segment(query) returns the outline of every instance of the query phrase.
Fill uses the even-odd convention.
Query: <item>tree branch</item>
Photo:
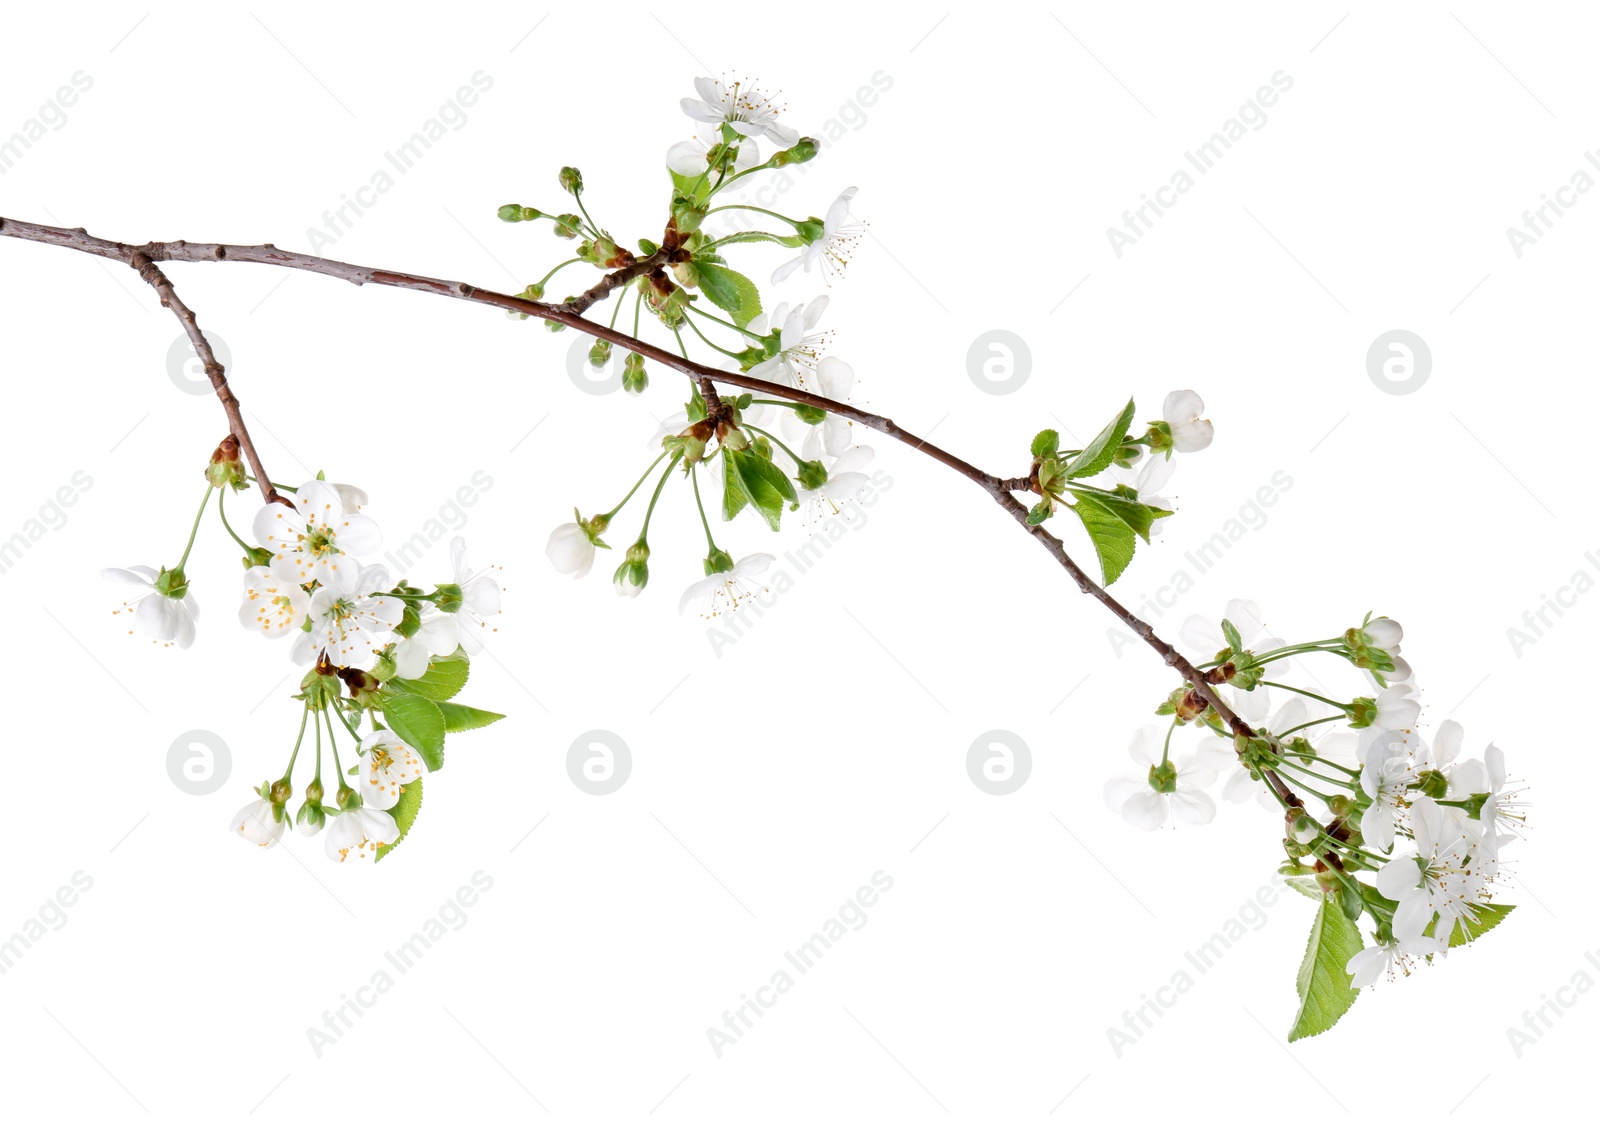
[[[992,475],[882,416],[799,389],[703,365],[583,317],[574,306],[589,307],[588,295],[600,291],[595,300],[649,270],[641,268],[656,255],[616,271],[572,304],[536,302],[458,282],[399,271],[367,267],[275,248],[272,244],[246,245],[176,241],[128,245],[92,236],[82,229],[63,229],[0,217],[0,235],[52,245],[126,262],[245,262],[270,265],[327,275],[356,285],[377,284],[455,298],[554,321],[627,349],[705,384],[713,381],[823,410],[892,437],[954,470],[984,490],[1060,564],[1084,594],[1091,595],[1155,651],[1169,667],[1177,671],[1236,735],[1256,735],[1194,664],[1092,579],[1068,554],[1061,540],[1041,526],[1027,524],[1028,509],[1011,494],[1020,481]],[[1267,770],[1263,775],[1276,796],[1291,810],[1301,802],[1276,771]],[[232,423],[238,411],[224,380],[218,388]],[[179,304],[180,315],[194,340],[193,315]],[[176,300],[168,284],[163,303]],[[264,474],[257,468],[264,490],[270,490]]]
[[[211,345],[198,324],[196,315],[181,299],[170,281],[155,263],[140,251],[133,250],[127,262],[158,294],[162,305],[170,309],[182,324],[223,407],[231,428],[230,438],[236,441],[248,459],[264,498],[268,503],[289,501],[274,489],[244,422],[239,402],[228,383],[223,365],[218,361]]]

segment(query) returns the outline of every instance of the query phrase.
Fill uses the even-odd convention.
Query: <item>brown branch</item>
[[[696,380],[703,388],[713,381],[817,408],[890,436],[954,470],[983,489],[1056,559],[1082,592],[1097,599],[1187,681],[1233,733],[1249,738],[1256,734],[1193,663],[1085,573],[1068,554],[1061,540],[1041,526],[1027,524],[1028,509],[1011,494],[1018,481],[990,474],[882,416],[796,388],[706,366],[583,317],[570,303],[548,304],[499,293],[461,282],[357,265],[276,248],[270,244],[244,245],[174,241],[133,246],[89,236],[83,229],[62,229],[0,217],[0,235],[57,246],[131,263],[137,255],[148,261],[205,262],[233,261],[271,265],[326,275],[358,285],[375,284],[451,297],[558,322],[637,353]],[[1292,810],[1301,803],[1278,773],[1269,769],[1263,775],[1279,800]],[[646,273],[637,270],[648,258],[614,272],[608,278],[631,272],[627,281]],[[602,297],[624,282],[601,283]]]
[[[575,313],[582,313],[618,288],[627,284],[636,278],[650,274],[670,259],[670,253],[664,248],[645,258],[637,260],[605,275],[600,282],[582,294],[562,304]]]
[[[224,367],[218,360],[211,345],[198,324],[196,315],[181,299],[170,281],[155,263],[140,251],[132,250],[127,262],[158,294],[162,305],[170,309],[181,323],[223,407],[231,428],[230,438],[236,442],[246,455],[266,501],[289,503],[272,485],[242,417],[240,405],[227,380]]]

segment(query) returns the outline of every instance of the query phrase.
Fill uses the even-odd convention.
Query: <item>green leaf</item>
[[[730,314],[735,324],[742,328],[762,311],[759,289],[748,277],[724,266],[712,264],[696,259],[696,266],[700,288],[709,300]]]
[[[1135,551],[1135,537],[1133,529],[1120,517],[1108,508],[1099,495],[1079,493],[1077,503],[1071,507],[1082,521],[1093,543],[1101,568],[1103,586],[1110,586],[1120,576],[1132,559]]]
[[[1516,906],[1507,904],[1487,904],[1476,907],[1477,921],[1469,923],[1463,918],[1457,918],[1447,945],[1452,948],[1468,944],[1503,921]],[[1425,934],[1432,935],[1437,919],[1425,930]]]
[[[1135,402],[1131,399],[1120,415],[1104,428],[1089,445],[1082,450],[1066,467],[1066,475],[1070,478],[1088,477],[1103,471],[1113,462],[1122,443],[1135,412]]]
[[[1160,517],[1170,515],[1170,511],[1154,508],[1118,492],[1101,490],[1091,486],[1073,485],[1068,490],[1078,497],[1088,496],[1121,520],[1134,532],[1148,543],[1150,529],[1154,521]]]
[[[722,517],[724,521],[731,521],[749,502],[749,498],[744,491],[740,477],[736,470],[731,455],[725,451],[722,458],[723,464],[723,496]]]
[[[422,802],[422,781],[420,777],[403,785],[399,799],[395,806],[389,811],[395,819],[399,832],[395,840],[380,847],[377,851],[375,860],[381,861],[404,839],[419,813]]]
[[[1031,446],[1031,454],[1035,457],[1042,457],[1056,453],[1059,446],[1059,433],[1052,429],[1046,429],[1038,433],[1033,440]]]
[[[1044,498],[1029,509],[1027,520],[1029,525],[1038,525],[1044,523],[1053,513],[1052,501]]]
[[[1305,876],[1290,876],[1285,878],[1285,884],[1305,896],[1319,902],[1324,899],[1324,894],[1319,884],[1314,878]]]
[[[470,671],[470,662],[465,650],[458,646],[455,652],[449,655],[432,657],[428,670],[420,677],[413,680],[392,680],[389,684],[411,694],[433,701],[446,701],[454,697],[467,682]]]
[[[1221,620],[1221,626],[1225,639],[1233,652],[1238,653],[1243,652],[1244,646],[1236,626],[1226,619]]]
[[[384,694],[380,699],[385,725],[417,751],[430,771],[442,770],[446,728],[444,716],[438,704],[422,696],[398,692]]]
[[[677,194],[689,199],[698,204],[704,202],[709,196],[712,178],[709,174],[709,166],[706,175],[684,176],[675,172],[670,172]]]
[[[501,714],[449,702],[442,702],[437,705],[444,719],[446,733],[458,732],[485,727],[505,717]]]
[[[766,459],[748,450],[726,451],[724,457],[726,465],[725,485],[736,485],[746,500],[756,508],[774,531],[778,530],[784,503],[798,501],[793,483],[783,471]],[[724,515],[727,520],[730,502],[725,493]],[[741,502],[734,507],[734,512],[743,507]]]
[[[1290,1042],[1324,1032],[1332,1027],[1351,1006],[1359,994],[1345,968],[1349,960],[1364,947],[1363,937],[1357,925],[1345,917],[1338,903],[1325,898],[1319,906],[1296,982],[1300,1005],[1288,1036]]]

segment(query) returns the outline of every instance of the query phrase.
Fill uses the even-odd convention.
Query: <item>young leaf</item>
[[[703,203],[709,195],[712,181],[708,167],[708,175],[685,176],[671,171],[671,175],[677,194],[689,199],[696,203]]]
[[[1070,479],[1092,476],[1106,469],[1113,462],[1126,434],[1135,412],[1135,402],[1131,398],[1121,414],[1104,428],[1089,445],[1082,450],[1066,467],[1066,474]]]
[[[443,717],[447,734],[485,727],[504,717],[504,715],[450,702],[442,702],[437,705]]]
[[[403,785],[400,797],[395,806],[389,811],[395,819],[399,833],[395,840],[385,844],[376,851],[376,860],[381,861],[403,840],[419,813],[422,802],[422,781],[420,777]]]
[[[1158,517],[1171,515],[1170,511],[1157,509],[1119,493],[1082,485],[1069,487],[1070,492],[1079,497],[1088,495],[1122,521],[1148,543],[1151,526]]]
[[[1043,457],[1057,452],[1059,444],[1059,433],[1052,429],[1046,429],[1038,433],[1033,440],[1031,446],[1031,452],[1034,457]]]
[[[723,498],[722,517],[724,521],[731,521],[750,501],[745,492],[731,454],[725,451],[722,458],[723,466]]]
[[[1448,946],[1452,948],[1468,944],[1503,921],[1514,909],[1516,905],[1502,904],[1486,904],[1477,906],[1476,911],[1477,918],[1475,922],[1468,922],[1464,917],[1457,919],[1450,935]],[[1432,935],[1436,921],[1425,930],[1425,934]]]
[[[1244,646],[1240,635],[1236,627],[1228,619],[1222,619],[1221,624],[1222,632],[1227,643],[1235,653],[1243,652]]]
[[[450,655],[432,657],[428,670],[418,678],[411,680],[392,680],[390,684],[408,693],[434,701],[445,701],[454,697],[467,682],[470,671],[469,659],[463,648],[459,647]]]
[[[438,704],[422,696],[399,692],[393,692],[382,695],[381,704],[385,725],[403,740],[417,751],[430,772],[442,769],[446,728],[443,714]]]
[[[1101,567],[1103,585],[1110,586],[1120,576],[1132,559],[1135,551],[1135,537],[1132,528],[1107,507],[1097,494],[1079,494],[1077,502],[1072,508],[1082,521],[1093,543]]]
[[[1364,940],[1358,926],[1344,916],[1337,901],[1324,898],[1318,908],[1296,984],[1300,1005],[1288,1036],[1290,1042],[1324,1032],[1332,1027],[1351,1006],[1359,994],[1345,968],[1350,958],[1363,948]]]
[[[1305,896],[1319,902],[1324,899],[1324,894],[1320,886],[1314,878],[1303,876],[1290,876],[1285,878],[1284,884]]]
[[[798,499],[793,483],[784,472],[767,460],[748,450],[739,450],[726,453],[725,458],[744,495],[760,513],[774,531],[778,530],[784,502],[794,502]]]
[[[747,277],[724,266],[705,262],[697,257],[696,267],[701,290],[711,302],[730,314],[733,321],[741,328],[761,312],[760,294],[755,284]]]

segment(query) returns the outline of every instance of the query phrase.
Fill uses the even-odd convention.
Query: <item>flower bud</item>
[[[647,544],[641,540],[628,548],[623,562],[616,570],[613,578],[615,590],[620,596],[635,597],[644,589],[648,582],[648,561],[650,550]]]
[[[577,168],[570,166],[565,166],[560,170],[558,178],[561,188],[569,193],[576,194],[583,190],[583,181],[581,172]]]
[[[512,204],[500,206],[497,213],[501,220],[507,222],[531,221],[542,217],[543,213],[535,208]]]
[[[597,338],[590,348],[588,354],[588,361],[591,366],[598,369],[604,367],[610,360],[613,346],[610,341]]]
[[[520,296],[527,300],[534,301],[539,301],[543,299],[544,295],[544,286],[540,283],[531,283],[525,287]]]
[[[793,147],[777,152],[772,159],[773,168],[780,168],[792,164],[806,163],[815,158],[819,150],[819,146],[815,139],[808,137],[802,137]]]
[[[1148,781],[1152,789],[1159,793],[1175,793],[1177,789],[1177,772],[1174,765],[1169,761],[1151,767],[1148,773]]]
[[[1301,808],[1296,807],[1285,812],[1285,819],[1289,826],[1289,834],[1296,842],[1305,845],[1317,840],[1322,834],[1322,827]]]
[[[625,356],[623,374],[623,388],[628,394],[636,396],[642,393],[648,386],[648,376],[645,370],[644,358],[638,353],[630,352]]]
[[[231,486],[236,490],[242,490],[248,487],[245,469],[240,459],[240,447],[234,436],[230,435],[221,442],[212,455],[205,472],[208,480],[212,486],[219,488]]]
[[[582,218],[575,214],[568,213],[553,217],[555,225],[554,230],[556,235],[561,238],[568,239],[576,238],[581,230]]]

